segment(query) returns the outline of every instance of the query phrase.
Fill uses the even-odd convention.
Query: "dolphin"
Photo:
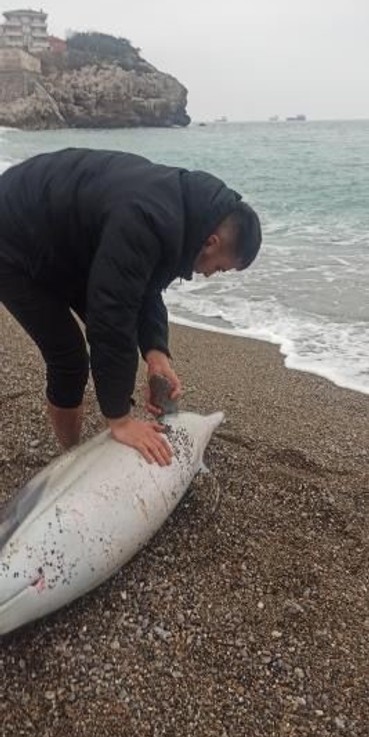
[[[171,465],[164,467],[149,463],[134,449],[116,442],[107,430],[65,454],[48,465],[20,490],[0,515],[0,636],[60,608],[94,588],[111,576],[138,552],[158,530],[173,511],[202,465],[203,454],[214,430],[224,420],[221,411],[207,416],[186,412],[163,416],[168,440],[175,452]]]

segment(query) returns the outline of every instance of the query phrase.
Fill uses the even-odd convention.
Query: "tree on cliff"
[[[104,63],[114,63],[126,71],[151,72],[156,70],[140,56],[140,49],[133,47],[128,39],[97,32],[73,32],[67,39],[67,46],[64,54],[55,54],[47,52],[42,55],[42,61],[43,73],[47,75],[57,70],[80,69],[85,66]]]
[[[120,58],[125,59],[128,53],[137,53],[139,49],[134,49],[131,43],[128,39],[117,37],[102,33],[94,32],[75,32],[67,40],[67,45],[69,49],[75,49],[94,54],[100,57],[119,59]]]
[[[128,39],[97,32],[78,32],[70,36],[67,41],[67,49],[71,58],[73,59],[83,58],[86,63],[95,63],[98,61],[116,62],[124,69],[129,70],[146,63],[140,56],[140,50],[133,47],[131,43]]]

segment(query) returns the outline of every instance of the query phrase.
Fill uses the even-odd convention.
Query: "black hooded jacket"
[[[137,369],[137,346],[144,355],[152,348],[168,353],[168,320],[161,293],[176,277],[191,278],[195,259],[207,237],[234,208],[240,196],[215,177],[207,173],[154,164],[142,157],[125,153],[84,149],[68,149],[34,157],[6,171],[0,178],[0,257],[29,274],[37,282],[52,290],[85,315],[88,339],[91,351],[91,366],[99,403],[104,415],[111,418],[122,416],[128,412]]]

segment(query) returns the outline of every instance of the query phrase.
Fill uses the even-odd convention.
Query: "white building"
[[[0,42],[1,46],[5,47],[20,48],[32,53],[37,53],[49,49],[49,44],[47,26],[47,14],[42,11],[26,10],[14,10],[4,12],[5,23],[1,26]]]

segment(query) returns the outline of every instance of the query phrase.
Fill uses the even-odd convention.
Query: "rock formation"
[[[60,54],[45,53],[41,58],[41,74],[34,76],[26,95],[0,103],[0,125],[11,126],[27,129],[38,129],[80,127],[105,128],[143,126],[185,126],[191,121],[186,112],[187,90],[173,77],[158,70],[141,58],[138,50],[134,49],[128,41],[99,34],[75,34],[68,43],[66,51]]]

